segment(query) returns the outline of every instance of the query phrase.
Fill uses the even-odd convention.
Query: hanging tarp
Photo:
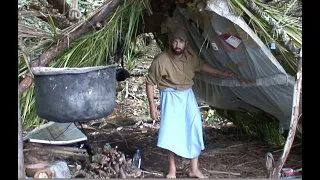
[[[198,97],[214,107],[232,110],[256,112],[263,111],[277,118],[280,122],[280,127],[284,129],[289,129],[292,108],[293,94],[293,89],[295,81],[294,77],[286,73],[284,69],[273,55],[270,50],[260,39],[241,17],[232,13],[229,9],[226,1],[220,0],[210,0],[203,11],[197,12],[187,8],[178,8],[173,12],[173,17],[169,17],[162,26],[162,32],[168,32],[172,28],[176,28],[176,26],[182,26],[187,29],[189,44],[194,51],[198,52],[201,58],[214,67],[223,71],[227,70],[231,70],[236,73],[236,77],[213,77],[207,73],[196,73],[195,80],[194,91]]]

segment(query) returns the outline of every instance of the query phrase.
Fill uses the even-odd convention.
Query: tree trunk
[[[69,14],[70,6],[66,1],[67,0],[47,0],[48,3],[52,5],[54,9],[58,9],[59,13],[64,15],[68,18],[69,18]]]
[[[24,179],[25,177],[24,163],[23,146],[22,129],[21,115],[20,110],[20,94],[18,90],[18,180],[19,178]],[[19,82],[18,84],[18,88],[19,90]]]
[[[166,17],[164,16],[165,12],[157,12],[150,16],[146,13],[144,15],[144,24],[142,23],[140,23],[138,31],[138,34],[145,33],[161,32],[161,24]]]
[[[122,0],[112,0],[112,1],[105,5],[104,6],[99,13],[95,14],[89,21],[87,21],[74,31],[67,37],[63,38],[59,43],[55,45],[50,48],[40,56],[40,66],[42,66],[46,65],[50,62],[63,50],[68,47],[69,44],[71,43],[77,38],[87,32],[98,22],[103,21],[106,16],[112,12],[119,5],[124,1]],[[20,92],[21,93],[25,91],[32,83],[33,82],[32,77],[27,75],[20,83],[19,93]],[[34,62],[33,61],[32,66],[36,66],[38,62]]]
[[[175,0],[160,0],[156,1],[151,1],[151,5],[150,9],[152,10],[152,15],[149,15],[146,10],[143,15],[144,17],[144,23],[140,23],[138,31],[138,34],[152,32],[150,33],[159,32],[160,34],[161,30],[161,24],[166,17],[165,15],[167,12],[169,16],[171,16],[173,11],[176,7]]]

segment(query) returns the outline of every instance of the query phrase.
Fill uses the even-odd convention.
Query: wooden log
[[[115,177],[118,178],[119,178],[120,174],[119,175],[120,171],[120,167],[118,163],[115,163],[113,166],[114,169],[116,173]]]
[[[89,157],[89,155],[78,153],[77,153],[66,151],[54,149],[42,149],[48,151],[49,151],[53,153],[63,154],[77,157],[85,157],[83,158]]]
[[[87,150],[85,149],[78,148],[74,147],[70,147],[54,146],[43,146],[43,148],[48,149],[53,149],[65,151],[74,152],[87,153]]]
[[[99,172],[100,178],[104,178],[108,177],[107,173],[105,171],[101,170],[99,170]]]
[[[35,173],[34,178],[36,179],[41,178],[52,179],[53,173],[50,169],[42,169],[40,170],[39,170]]]
[[[287,138],[282,154],[279,158],[278,162],[276,164],[275,171],[272,177],[273,178],[280,178],[280,173],[285,162],[289,154],[295,135],[296,132],[299,115],[300,98],[302,86],[302,49],[301,49],[299,57],[297,76],[297,78],[294,86],[293,101],[292,108],[292,112],[290,126],[289,132]]]
[[[164,176],[164,174],[162,173],[155,172],[151,172],[143,170],[140,172],[147,174],[149,174],[159,176]]]
[[[127,178],[125,174],[125,172],[122,165],[121,167],[120,165],[119,172],[119,178],[123,178],[121,179],[126,178]]]
[[[34,148],[29,150],[33,150],[37,152],[37,154],[42,155],[50,153],[54,156],[61,157],[68,159],[75,159],[83,161],[85,161],[89,162],[89,155],[80,153],[78,153],[67,151],[55,149],[43,148]]]
[[[99,164],[97,163],[90,163],[88,166],[89,171],[90,170],[94,170],[99,168]]]
[[[125,166],[126,162],[126,161],[124,153],[121,153],[121,157],[117,160],[120,162],[118,163],[122,165],[123,163]]]
[[[87,150],[85,149],[83,149],[75,147],[65,147],[61,146],[45,145],[41,145],[40,147],[38,143],[36,146],[32,147],[26,149],[25,147],[24,152],[40,149],[41,149],[58,150],[70,152],[79,153],[87,153]]]

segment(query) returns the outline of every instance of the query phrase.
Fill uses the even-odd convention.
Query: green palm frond
[[[133,39],[137,34],[137,28],[142,17],[143,5],[143,1],[132,1],[128,1],[123,5],[118,7],[114,13],[104,22],[106,26],[99,30],[94,30],[86,35],[82,36],[71,44],[69,48],[62,52],[51,65],[55,67],[76,67],[91,66],[104,65],[112,63],[114,57],[119,50],[119,44],[124,46],[122,51],[126,54],[133,54],[132,45]]]
[[[227,0],[229,6],[233,12],[244,18],[251,27],[259,37],[268,47],[270,43],[275,43],[277,48],[275,54],[282,56],[279,61],[284,67],[287,72],[292,75],[296,74],[297,64],[297,55],[300,51],[299,50],[302,46],[302,22],[300,17],[291,16],[292,12],[295,11],[301,7],[301,1],[297,0],[285,2],[281,1],[270,3],[263,3],[257,0]]]

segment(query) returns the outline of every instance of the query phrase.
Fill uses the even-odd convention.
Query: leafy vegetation
[[[143,23],[142,13],[145,9],[143,0],[126,0],[124,4],[118,7],[101,25],[101,27],[93,30],[74,41],[48,65],[54,67],[80,67],[104,65],[118,62],[122,56],[124,60],[129,71],[136,66],[136,60],[142,57],[144,53],[140,51],[136,44],[137,40],[137,29],[140,23]],[[301,11],[302,5],[302,0],[282,1],[272,1],[265,4],[259,0],[226,0],[232,11],[243,18],[269,48],[271,43],[275,43],[276,49],[271,51],[280,63],[289,74],[295,76],[298,60],[296,55],[298,51],[302,46],[302,16]],[[19,19],[19,33],[23,35],[23,41],[24,49],[19,49],[19,58],[18,75],[20,80],[29,71],[28,62],[37,60],[39,55],[54,44],[59,43],[60,39],[71,31],[76,25],[62,30],[57,28],[49,15],[49,21],[45,22],[37,17],[25,17],[21,16]],[[244,133],[262,137],[266,142],[279,145],[283,144],[285,135],[280,133],[278,122],[273,118],[265,114],[253,114],[246,112],[239,112],[219,110],[209,110],[204,115],[206,123],[211,123],[223,119],[231,120],[240,130],[239,134]],[[38,117],[35,112],[35,104],[34,89],[31,85],[21,96],[21,113],[24,129],[32,128],[40,124],[45,122]],[[79,8],[81,12],[87,12],[82,21],[95,14],[101,6],[110,0],[79,0]],[[29,3],[46,3],[46,0],[18,0],[18,10],[25,10]],[[155,38],[161,48],[164,48],[167,44],[165,35],[154,32]],[[66,0],[70,5],[72,0]],[[144,113],[149,113],[147,108]]]

